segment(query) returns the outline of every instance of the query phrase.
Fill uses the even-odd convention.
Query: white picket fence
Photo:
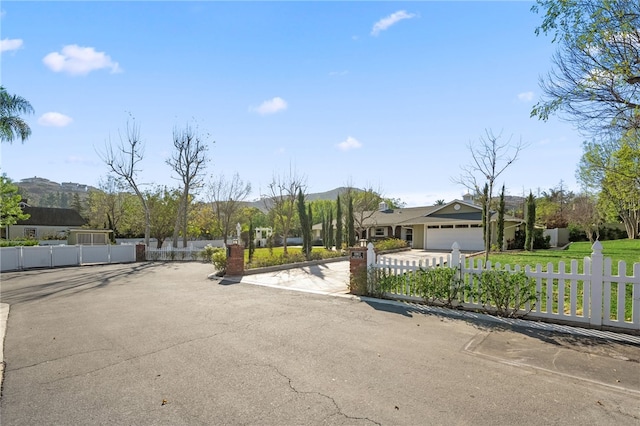
[[[174,248],[171,246],[166,246],[158,249],[158,248],[147,247],[145,252],[147,261],[187,261],[200,260],[199,256],[202,250],[202,249],[192,245],[185,248]]]
[[[592,255],[583,259],[582,272],[578,272],[579,261],[559,262],[557,269],[550,263],[544,268],[539,264],[533,268],[529,266],[522,267],[487,263],[483,265],[483,261],[469,258],[460,253],[457,243],[453,245],[452,252],[444,258],[431,260],[431,264],[393,260],[382,257],[377,258],[372,244],[368,245],[367,266],[388,275],[405,275],[407,284],[385,294],[388,297],[412,300],[422,300],[410,283],[409,275],[420,269],[426,269],[445,264],[450,267],[459,269],[460,277],[464,283],[474,286],[479,286],[478,276],[484,271],[493,270],[505,270],[509,272],[521,272],[535,280],[537,300],[533,306],[529,305],[521,312],[528,318],[538,318],[554,322],[587,324],[594,327],[608,327],[640,331],[640,263],[633,263],[631,276],[626,274],[627,266],[624,261],[618,262],[618,274],[613,274],[612,259],[603,257],[601,243],[597,240],[592,247]],[[471,309],[483,309],[487,307],[469,295],[461,294],[457,305]],[[370,290],[373,283],[369,282]]]
[[[0,271],[16,271],[35,268],[49,268],[67,266],[76,266],[86,264],[96,264],[121,263],[136,262],[135,245],[98,245],[94,246],[84,245],[58,245],[56,246],[28,246],[6,247],[0,248]]]

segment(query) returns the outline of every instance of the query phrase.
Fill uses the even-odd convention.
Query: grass
[[[546,270],[547,264],[552,263],[557,271],[559,261],[563,261],[568,265],[572,259],[578,260],[579,271],[582,272],[583,262],[584,257],[591,256],[592,252],[592,243],[586,242],[573,242],[566,250],[536,250],[531,252],[523,251],[518,251],[499,253],[490,253],[489,259],[494,265],[497,261],[502,265],[520,265],[524,266],[529,265],[534,266],[539,263],[543,266],[543,270]],[[640,240],[635,240],[623,239],[621,240],[614,240],[602,241],[603,251],[603,256],[612,258],[612,267],[614,274],[617,273],[618,261],[626,261],[626,275],[632,274],[633,263],[640,263]]]
[[[490,253],[489,260],[494,264],[499,262],[502,266],[507,265],[519,265],[523,266],[540,264],[546,272],[548,263],[553,264],[553,269],[557,271],[559,262],[565,261],[565,271],[569,270],[570,260],[578,260],[578,272],[583,273],[583,258],[592,255],[592,244],[588,242],[577,242],[572,244],[565,250],[538,250],[531,252],[522,251],[503,253]],[[601,241],[603,248],[602,252],[605,258],[612,258],[612,271],[614,275],[618,274],[618,262],[623,260],[626,264],[626,271],[619,272],[628,276],[632,275],[634,263],[640,263],[640,240],[622,239],[624,240],[615,240]],[[620,284],[622,288],[616,283],[612,283],[610,292],[612,311],[615,312],[617,308],[618,291],[626,292],[624,315],[626,320],[631,320],[633,284]],[[564,309],[567,310],[569,306],[569,284],[565,282],[564,295]],[[554,305],[556,305],[559,292],[558,285],[558,280],[554,280],[552,288]],[[580,294],[583,285],[579,281],[577,290]],[[547,297],[543,297],[543,307],[546,308],[544,301]],[[557,305],[552,308],[557,310]],[[580,298],[579,304],[583,303]]]

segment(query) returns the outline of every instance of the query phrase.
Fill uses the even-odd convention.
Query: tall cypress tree
[[[340,197],[338,194],[336,201],[336,230],[335,245],[337,250],[341,250],[343,241],[342,217],[342,210]]]
[[[328,226],[328,233],[327,231],[328,237],[328,247],[329,251],[333,247],[334,243],[333,222],[333,211],[332,207],[329,211]]]
[[[499,251],[503,251],[504,230],[505,224],[505,186],[503,185],[502,187],[499,204],[498,215],[497,243],[499,247]]]
[[[349,196],[348,200],[347,223],[348,245],[351,247],[355,246],[356,242],[355,229],[354,217],[353,206],[353,200],[351,196]]]
[[[301,189],[298,194],[297,201],[297,206],[300,223],[301,229],[302,238],[303,238],[302,250],[306,257],[308,257],[309,250],[308,249],[308,244],[309,244],[307,235],[308,221],[304,196]]]
[[[525,250],[531,251],[533,250],[534,240],[535,221],[536,209],[535,200],[532,193],[531,191],[527,199],[526,224]]]
[[[307,259],[311,259],[312,243],[312,227],[313,223],[312,206],[310,201],[307,207],[307,225],[305,230],[307,239],[307,244],[306,248],[307,250],[305,253]]]

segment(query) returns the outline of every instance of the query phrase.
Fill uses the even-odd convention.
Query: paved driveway
[[[248,425],[417,425],[526,424],[636,425],[640,416],[638,346],[538,331],[494,327],[471,318],[460,320],[419,306],[392,304],[304,293],[206,278],[212,267],[202,264],[143,264],[96,266],[2,274],[2,301],[11,304],[5,346],[6,372],[0,408],[3,425],[147,425],[152,424],[185,425],[239,424]]]

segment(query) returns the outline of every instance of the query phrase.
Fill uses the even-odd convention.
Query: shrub
[[[479,287],[474,295],[488,310],[495,310],[496,314],[508,317],[516,317],[521,314],[524,315],[532,310],[538,297],[535,292],[535,280],[529,277],[523,272],[514,272],[506,271],[490,270],[481,272],[479,278]],[[528,311],[522,313],[526,307]]]
[[[207,244],[199,253],[199,257],[200,257],[202,261],[207,262],[212,260],[212,257],[215,252],[218,248],[215,248],[209,244]]]
[[[216,270],[222,275],[226,274],[227,261],[227,257],[226,250],[222,248],[214,248],[213,252],[211,256],[211,260]]]
[[[26,246],[38,246],[39,242],[35,240],[31,239],[17,239],[15,240],[0,240],[0,247],[5,247]]]
[[[437,267],[433,268],[416,270],[415,276],[417,283],[418,294],[428,302],[436,302],[451,307],[460,297],[463,284],[459,272],[458,268],[444,267]]]
[[[404,240],[393,238],[389,238],[391,239],[387,239],[376,241],[374,244],[375,249],[378,251],[394,250],[395,249],[406,248],[408,245],[406,241]]]

